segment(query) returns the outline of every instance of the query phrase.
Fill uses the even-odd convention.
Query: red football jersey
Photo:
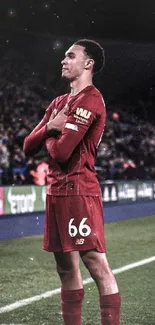
[[[99,183],[97,179],[96,172],[94,167],[95,163],[97,149],[104,129],[106,114],[105,106],[103,98],[100,92],[92,85],[90,85],[83,89],[81,92],[74,96],[67,94],[56,98],[49,106],[43,119],[36,128],[32,131],[30,135],[26,137],[24,144],[24,150],[26,154],[32,154],[37,151],[44,141],[46,141],[46,145],[49,155],[49,170],[47,178],[47,194],[56,196],[73,195],[101,196],[101,192]],[[68,113],[62,132],[60,136],[48,138],[46,127],[52,112],[55,110],[56,114],[67,104],[68,106]]]

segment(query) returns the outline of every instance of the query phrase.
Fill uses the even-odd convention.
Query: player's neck
[[[93,84],[92,82],[92,78],[91,77],[86,79],[82,78],[79,78],[71,82],[70,85],[71,90],[70,95],[73,96],[77,95],[80,92],[85,88]]]

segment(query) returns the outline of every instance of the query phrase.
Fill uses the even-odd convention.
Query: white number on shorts
[[[90,235],[91,231],[91,230],[90,226],[89,226],[85,224],[84,224],[87,219],[88,218],[83,218],[80,223],[79,228],[78,228],[74,225],[72,223],[74,220],[74,218],[72,218],[69,223],[69,234],[71,237],[75,237],[77,235],[78,231],[80,235],[84,237],[86,237]]]

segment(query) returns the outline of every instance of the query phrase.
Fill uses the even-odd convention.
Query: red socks
[[[121,302],[120,293],[118,292],[119,293],[108,295],[104,295],[100,296],[100,300],[101,318],[101,324],[104,325],[119,325],[120,323],[120,308]]]
[[[82,323],[82,319],[81,315],[82,311],[82,303],[84,296],[84,289],[82,288],[83,289],[73,290],[61,290],[61,301],[62,315],[64,322],[65,325],[81,325]]]
[[[63,290],[62,288],[61,292],[61,296],[62,316],[64,321],[64,325],[82,325],[82,319],[81,315],[82,311],[82,303],[84,296],[84,289],[72,290]],[[101,321],[101,325],[119,325],[120,323],[120,308],[121,302],[120,293],[115,293],[117,294],[105,295],[100,296]]]

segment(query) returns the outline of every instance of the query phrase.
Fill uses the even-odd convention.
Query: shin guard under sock
[[[84,289],[82,288],[83,289],[73,290],[61,290],[61,301],[62,315],[64,322],[65,325],[81,325],[82,323],[81,319],[82,307],[82,303],[84,296]]]
[[[119,325],[120,323],[120,308],[121,302],[120,293],[118,292],[119,293],[108,295],[104,295],[100,296],[100,301],[101,319],[101,325]]]

